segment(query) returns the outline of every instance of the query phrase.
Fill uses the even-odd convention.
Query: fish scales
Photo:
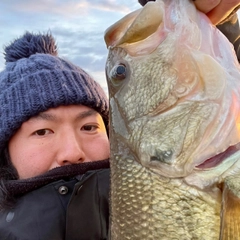
[[[116,167],[113,162],[111,167],[114,174],[112,177],[112,183],[114,187],[112,190],[113,197],[111,201],[112,217],[115,221],[112,224],[112,228],[111,239],[129,239],[133,240],[146,239],[152,240],[161,239],[180,239],[184,240],[193,239],[200,239],[207,240],[218,239],[219,235],[220,221],[220,201],[214,201],[208,193],[200,192],[196,190],[191,190],[184,184],[177,180],[164,178],[156,175],[146,169],[143,170],[141,166],[137,164],[135,159],[125,159],[121,156],[115,156],[114,162],[118,162]]]
[[[137,239],[186,239],[223,240],[238,239],[240,232],[239,228],[240,202],[240,143],[240,68],[232,46],[226,38],[212,25],[204,14],[199,13],[189,0],[158,0],[149,2],[142,8],[131,13],[107,29],[105,39],[109,52],[106,67],[106,74],[108,83],[110,106],[111,184],[111,240]]]

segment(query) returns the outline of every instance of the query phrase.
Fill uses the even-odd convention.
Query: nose
[[[69,132],[60,137],[58,147],[57,145],[58,151],[57,158],[56,160],[58,165],[60,166],[74,164],[76,164],[87,161],[86,160],[86,158],[85,153],[81,146],[82,145],[80,140],[77,137],[75,133],[69,133]]]

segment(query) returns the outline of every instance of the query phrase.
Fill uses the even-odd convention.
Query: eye
[[[118,84],[122,82],[122,80],[124,80],[126,78],[127,70],[125,65],[121,63],[117,65],[111,70],[110,74],[111,78],[114,82],[112,83]]]
[[[43,136],[54,132],[48,129],[40,129],[36,131],[35,130],[34,135],[41,136]]]
[[[86,131],[92,132],[96,130],[98,127],[99,126],[93,125],[84,125],[81,129],[81,130]]]

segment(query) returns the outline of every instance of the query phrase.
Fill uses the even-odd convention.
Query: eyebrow
[[[96,115],[99,113],[92,109],[89,110],[85,111],[78,114],[76,118],[78,120],[83,119],[87,117]]]
[[[40,119],[50,121],[57,121],[59,120],[58,116],[55,115],[50,113],[42,112],[37,115],[31,118],[36,119]],[[98,114],[99,113],[92,109],[88,110],[81,112],[80,113],[76,115],[76,120],[80,120],[90,116],[93,116]]]

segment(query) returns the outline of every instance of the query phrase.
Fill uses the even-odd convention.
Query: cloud
[[[44,32],[51,31],[57,42],[60,56],[66,58],[79,66],[83,68],[97,78],[101,85],[106,85],[105,74],[105,64],[108,53],[104,41],[104,33],[107,28],[125,15],[141,7],[137,0],[48,0],[40,0],[36,1],[28,0],[0,0],[0,12],[0,70],[4,69],[4,59],[2,47],[21,35],[26,31],[35,32]]]
[[[128,13],[140,7],[137,0],[78,0],[40,0],[36,1],[28,0],[2,0],[0,3],[1,14],[0,15],[0,43],[1,47],[11,42],[14,39],[22,35],[25,31],[36,32],[44,32],[51,31],[57,42],[60,56],[66,58],[84,69],[99,79],[101,85],[106,85],[105,75],[104,71],[107,54],[107,50],[103,39],[105,30],[111,25]],[[3,48],[0,51],[0,71],[4,68]]]
[[[15,11],[25,13],[31,13],[46,14],[59,15],[67,17],[71,17],[75,18],[80,14],[87,15],[93,9],[100,11],[108,11],[112,12],[125,14],[131,11],[132,8],[131,5],[140,7],[141,6],[137,3],[134,4],[135,1],[119,0],[81,0],[77,1],[73,0],[40,0],[36,1],[28,0],[11,0],[11,3],[5,0],[0,4],[9,11]]]

